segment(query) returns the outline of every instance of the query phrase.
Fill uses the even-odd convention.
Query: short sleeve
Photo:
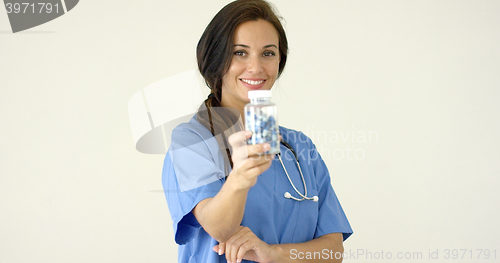
[[[162,175],[162,182],[170,213],[173,223],[176,243],[181,245],[187,243],[194,237],[201,227],[191,211],[199,202],[207,198],[214,197],[222,187],[224,175],[220,162],[220,157],[218,147],[215,138],[205,137],[192,129],[184,127],[177,127],[172,134],[172,143],[165,158]]]
[[[310,156],[313,167],[312,168],[316,177],[319,201],[318,202],[319,209],[317,227],[314,239],[323,235],[331,233],[343,233],[343,240],[346,240],[353,232],[345,214],[331,184],[331,179],[327,167],[313,143],[309,139],[310,145]]]

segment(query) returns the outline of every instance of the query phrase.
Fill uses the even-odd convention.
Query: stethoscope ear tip
[[[318,202],[319,200],[318,196],[313,196],[313,200],[314,202]]]
[[[284,195],[285,198],[290,199],[291,198],[291,194],[289,192],[285,192]]]

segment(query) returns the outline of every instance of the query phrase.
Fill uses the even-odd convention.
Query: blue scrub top
[[[259,176],[256,184],[249,190],[242,225],[250,228],[255,235],[268,244],[299,243],[308,241],[330,233],[343,233],[344,241],[352,234],[352,230],[330,182],[329,172],[311,140],[301,132],[280,127],[281,138],[291,145],[299,158],[299,162],[307,185],[308,197],[319,196],[318,203],[310,200],[298,201],[284,198],[284,193],[289,192],[292,196],[300,198],[291,185],[277,156],[273,161],[271,167]],[[175,128],[172,134],[172,142],[164,162],[162,181],[168,205],[173,222],[175,241],[179,244],[178,261],[183,263],[192,262],[226,262],[225,255],[219,256],[212,248],[219,243],[206,233],[191,212],[200,201],[215,196],[219,191],[225,181],[224,166],[224,158],[214,137],[206,128],[196,121],[196,116],[188,123],[182,124]],[[291,151],[281,145],[282,159],[293,183],[299,192],[304,193],[304,186]]]

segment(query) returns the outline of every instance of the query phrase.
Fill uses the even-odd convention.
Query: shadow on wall
[[[163,79],[148,86],[131,97],[128,104],[131,129],[136,149],[140,152],[150,154],[165,154],[169,146],[171,137],[172,130],[178,125],[189,121],[194,115],[204,99],[202,93],[198,76],[196,70],[189,70]]]

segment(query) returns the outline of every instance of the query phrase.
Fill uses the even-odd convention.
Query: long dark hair
[[[230,154],[230,148],[227,141],[225,132],[232,127],[235,132],[234,128],[239,119],[239,112],[221,109],[214,111],[214,107],[220,107],[222,99],[222,79],[229,69],[233,57],[234,41],[234,35],[237,27],[241,24],[248,21],[254,21],[260,19],[270,22],[276,29],[279,37],[279,48],[280,58],[278,76],[279,77],[284,69],[286,63],[288,51],[288,44],[285,32],[279,18],[276,14],[272,5],[264,0],[237,0],[227,5],[218,12],[206,28],[199,41],[197,47],[197,59],[199,71],[205,80],[207,86],[211,89],[211,93],[199,109],[197,117],[198,121],[210,130],[214,136],[221,134],[222,138],[218,139],[221,150],[225,149],[227,155],[228,163],[233,166]]]

